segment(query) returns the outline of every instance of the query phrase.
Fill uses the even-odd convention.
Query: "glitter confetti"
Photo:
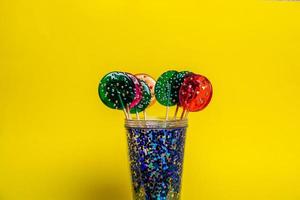
[[[180,196],[180,191],[182,170],[184,153],[185,133],[187,128],[181,128],[153,129],[141,128],[127,128],[127,133],[132,180],[135,199],[146,200],[179,200]]]

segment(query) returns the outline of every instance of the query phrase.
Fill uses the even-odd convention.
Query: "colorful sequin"
[[[183,161],[185,137],[186,127],[182,128],[157,129],[137,128],[127,128],[127,133],[132,180],[134,192],[134,200],[179,200],[180,196],[181,177]]]

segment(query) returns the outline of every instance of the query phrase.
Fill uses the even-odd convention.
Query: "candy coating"
[[[173,75],[172,79],[173,81],[172,80],[171,91],[171,99],[175,100],[174,104],[175,103],[178,104],[179,102],[179,91],[182,84],[184,80],[184,77],[191,72],[186,71],[182,71],[180,72],[179,72]]]
[[[158,102],[163,105],[166,106],[172,106],[176,104],[177,103],[177,99],[172,95],[172,91],[171,90],[173,83],[175,80],[175,76],[174,75],[178,73],[178,72],[174,70],[170,70],[168,71],[163,73],[158,79],[155,86],[155,96]]]
[[[156,101],[155,96],[155,92],[154,90],[156,82],[151,76],[147,74],[139,73],[140,74],[135,74],[135,76],[139,79],[144,81],[148,86],[151,92],[151,101],[148,107],[152,106]]]
[[[131,113],[141,112],[147,108],[150,103],[151,97],[151,92],[148,86],[144,81],[140,80],[140,81],[142,88],[142,98],[140,102],[134,107],[130,110],[130,114]]]
[[[205,108],[209,103],[211,99],[212,95],[212,86],[209,80],[204,76],[196,74],[190,74],[185,77],[184,82],[183,82],[179,92],[179,96],[180,104],[187,110],[191,112],[194,112],[199,111]]]
[[[141,84],[137,78],[133,75],[129,73],[126,73],[127,76],[133,81],[134,85],[134,90],[135,96],[133,100],[130,104],[129,107],[130,109],[136,106],[141,101],[142,97],[142,88]]]
[[[121,72],[110,72],[103,77],[99,83],[98,92],[100,98],[103,103],[110,108],[115,109],[123,109],[124,106],[132,104],[131,103],[135,97],[135,85],[133,82],[125,73]]]

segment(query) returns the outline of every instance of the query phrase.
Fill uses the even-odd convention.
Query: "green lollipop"
[[[134,107],[130,110],[130,113],[136,113],[144,111],[150,103],[151,99],[151,92],[148,86],[144,81],[140,80],[139,80],[142,86],[142,98],[140,102]]]
[[[176,104],[178,102],[178,98],[177,96],[177,100],[173,94],[172,96],[172,86],[175,80],[175,76],[178,72],[174,70],[170,70],[168,71],[163,73],[158,79],[155,86],[155,96],[158,102],[163,105],[169,107],[167,106],[172,106]]]
[[[135,96],[134,88],[135,86],[133,82],[125,73],[121,72],[112,72],[110,73],[109,73],[103,77],[99,84],[98,91],[99,96],[102,102],[107,106],[113,109],[124,109],[134,100]]]
[[[174,103],[177,104],[179,103],[179,91],[182,84],[186,75],[190,73],[189,71],[183,71],[179,72],[173,75],[172,79],[171,92],[171,98]]]

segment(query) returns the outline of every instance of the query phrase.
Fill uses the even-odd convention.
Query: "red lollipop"
[[[135,86],[134,90],[135,92],[135,96],[133,100],[129,106],[129,110],[130,109],[134,107],[141,101],[142,97],[142,86],[138,79],[133,75],[129,73],[126,73],[126,74],[133,82]]]
[[[181,86],[179,93],[179,100],[184,109],[190,112],[194,112],[199,111],[205,108],[209,103],[211,99],[212,95],[212,86],[209,80],[204,76],[196,74],[190,74],[185,77],[185,78]]]

